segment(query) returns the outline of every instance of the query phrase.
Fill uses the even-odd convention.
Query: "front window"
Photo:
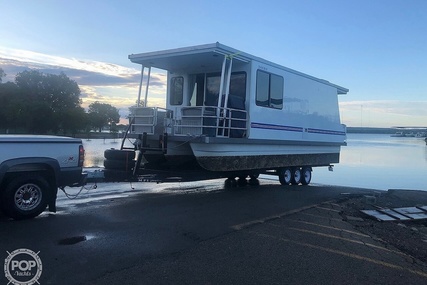
[[[170,97],[170,104],[173,105],[181,105],[183,102],[183,94],[184,78],[182,77],[173,77],[172,79],[171,77],[171,81],[170,88],[171,86]]]
[[[210,106],[217,106],[218,102],[218,96],[220,89],[221,74],[208,74],[206,78],[206,96],[205,105]],[[240,98],[244,101],[246,96],[246,72],[235,72],[231,74],[230,83],[229,96],[236,96]],[[226,87],[224,83],[224,88],[223,92],[225,93],[225,89]]]

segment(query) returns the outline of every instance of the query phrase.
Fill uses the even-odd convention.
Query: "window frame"
[[[256,76],[256,87],[255,102],[257,106],[263,107],[280,110],[283,110],[284,86],[284,80],[283,76],[268,72],[265,71],[258,68]],[[267,100],[261,101],[259,94],[259,88],[261,87],[261,83],[265,84],[267,82],[260,82],[260,75],[258,74],[268,75],[268,83]],[[276,85],[281,87],[278,93],[277,90],[272,88],[273,87],[272,82],[278,79],[281,84]],[[281,98],[272,97],[272,95],[276,95],[281,93]],[[279,104],[271,102],[274,100],[278,100]],[[268,103],[266,104],[262,102]]]
[[[170,96],[169,101],[170,105],[175,106],[179,106],[183,104],[184,98],[184,77],[182,76],[175,76],[170,78]],[[176,86],[175,81],[178,79],[182,80],[181,91],[179,95],[178,97],[176,93]]]

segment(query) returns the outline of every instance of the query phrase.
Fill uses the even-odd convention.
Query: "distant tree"
[[[15,82],[20,91],[24,96],[26,100],[25,109],[27,118],[25,126],[29,132],[36,133],[45,133],[49,131],[56,133],[60,130],[70,126],[70,114],[74,114],[81,113],[81,107],[80,90],[76,82],[70,79],[62,72],[58,75],[46,74],[36,70],[31,70],[18,73],[15,78]],[[76,124],[73,121],[71,124]],[[85,127],[82,124],[81,128]]]
[[[2,68],[0,68],[0,83],[2,83],[2,78],[6,76],[6,74]]]
[[[110,131],[112,131],[114,126],[118,123],[120,119],[120,115],[118,109],[109,104],[103,103],[97,101],[89,105],[88,116],[89,121],[93,127],[97,129],[101,132],[103,127],[110,126]]]
[[[64,133],[65,134],[70,133],[74,135],[80,130],[84,130],[85,129],[87,125],[89,125],[88,115],[82,107],[78,107],[76,108],[70,109],[66,111],[63,115],[64,119],[63,122],[61,130],[62,129]]]
[[[7,133],[15,130],[22,125],[22,119],[19,115],[25,111],[23,109],[24,101],[22,97],[16,84],[11,82],[6,82],[8,83],[0,84],[0,130],[3,130]]]

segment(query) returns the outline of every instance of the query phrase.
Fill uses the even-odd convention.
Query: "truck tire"
[[[124,150],[112,149],[108,149],[104,151],[104,157],[109,160],[125,160],[129,161],[134,159],[135,157],[135,151],[131,150]]]
[[[33,218],[37,216],[45,210],[47,205],[49,189],[50,189],[49,184],[42,176],[34,174],[25,174],[20,176],[16,176],[11,180],[8,183],[2,195],[2,208],[5,215],[17,220]]]

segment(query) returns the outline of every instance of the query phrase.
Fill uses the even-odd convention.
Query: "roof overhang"
[[[217,42],[215,43],[167,50],[143,53],[136,54],[132,54],[128,56],[131,62],[143,65],[145,67],[153,67],[178,73],[181,72],[208,72],[220,70],[222,66],[225,56],[237,60],[241,63],[246,63],[253,60],[273,66],[281,69],[325,84],[333,87],[337,89],[337,94],[347,94],[349,89],[333,84],[326,80],[320,79],[303,73],[274,63],[263,59],[240,51]]]
[[[132,62],[140,64],[146,67],[152,67],[167,70],[172,72],[200,70],[206,69],[210,70],[221,69],[225,56],[244,62],[249,62],[250,59],[242,56],[240,52],[231,48],[225,46],[218,43],[202,45],[197,46],[167,50],[129,55],[129,58]]]

